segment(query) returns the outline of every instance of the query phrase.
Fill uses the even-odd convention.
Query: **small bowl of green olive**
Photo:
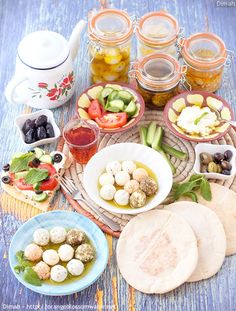
[[[229,145],[219,145],[204,143],[198,143],[195,148],[195,153],[196,157],[193,169],[197,174],[201,174],[205,175],[205,177],[213,179],[219,179],[224,180],[229,178],[235,175],[236,170],[236,166],[235,162],[236,158],[236,150],[233,146]]]

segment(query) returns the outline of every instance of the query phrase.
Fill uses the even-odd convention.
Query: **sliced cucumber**
[[[142,144],[148,146],[147,141],[147,128],[143,126],[141,126],[139,130],[140,138]]]
[[[135,102],[131,100],[130,102],[124,111],[130,116],[132,116],[136,113],[137,107],[135,103],[133,103]]]
[[[120,109],[116,107],[108,107],[107,106],[106,111],[117,113],[120,112]]]
[[[162,143],[162,148],[164,152],[169,154],[181,160],[186,160],[187,158],[187,153],[184,152],[176,149],[166,144]]]
[[[163,131],[162,127],[158,127],[156,130],[153,141],[152,142],[152,148],[158,151],[162,150],[161,149],[162,139],[163,135]]]
[[[126,105],[129,104],[129,103],[133,98],[132,94],[130,92],[122,90],[123,91],[119,91],[117,97],[118,98],[122,100]]]
[[[42,155],[39,159],[40,161],[44,163],[51,164],[52,162],[52,157],[49,155]]]
[[[112,101],[113,100],[117,97],[118,93],[118,91],[114,90],[109,94],[108,99],[108,101]]]
[[[147,138],[147,142],[149,146],[151,146],[154,139],[155,134],[156,130],[156,122],[152,121],[149,125],[148,127]]]
[[[163,154],[162,155],[168,163],[171,169],[173,174],[177,173],[176,172],[176,169],[174,165],[172,163],[169,158],[163,150],[158,151],[161,153],[159,154]]]
[[[38,159],[44,155],[45,153],[43,149],[37,147],[35,148],[34,149],[35,155]]]
[[[114,90],[114,89],[110,87],[106,87],[102,90],[101,95],[104,99],[105,98],[111,94]]]
[[[17,180],[23,178],[25,178],[28,173],[28,171],[25,171],[21,172],[15,173],[15,179]]]
[[[118,111],[122,111],[124,110],[124,106],[125,106],[123,101],[118,99],[114,99],[116,100],[109,101],[108,107],[106,108],[116,108],[120,110]]]
[[[41,192],[43,193],[33,195],[32,198],[33,200],[37,202],[41,202],[45,201],[48,197],[47,193],[45,192]]]
[[[99,103],[103,106],[105,106],[105,101],[102,95],[102,92],[101,92],[98,97],[98,99]]]
[[[41,182],[36,182],[38,183],[33,184],[33,189],[35,190],[39,190],[40,188]]]

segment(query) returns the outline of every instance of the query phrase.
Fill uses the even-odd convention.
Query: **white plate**
[[[195,146],[195,155],[196,155],[193,169],[195,173],[199,174],[203,174],[206,178],[217,179],[225,180],[235,175],[236,170],[236,166],[235,162],[236,158],[236,150],[233,146],[229,145],[218,145],[206,143],[200,143]],[[226,175],[218,173],[201,173],[200,170],[200,155],[203,151],[204,152],[214,155],[212,154],[219,152],[219,153],[223,153],[227,150],[231,150],[233,154],[232,158],[230,162],[232,165],[231,173],[230,175]]]
[[[104,209],[113,213],[126,214],[136,214],[150,210],[162,203],[168,195],[172,186],[173,178],[171,170],[168,164],[161,154],[154,150],[141,144],[131,143],[121,143],[109,146],[101,150],[91,158],[85,168],[83,178],[83,182],[85,190],[93,201]],[[118,208],[114,206],[100,197],[98,187],[98,182],[99,176],[103,173],[108,162],[114,161],[115,160],[121,161],[126,160],[131,160],[140,162],[150,168],[156,176],[157,178],[159,188],[157,193],[153,197],[144,207],[135,209],[131,208],[130,209],[124,208]]]

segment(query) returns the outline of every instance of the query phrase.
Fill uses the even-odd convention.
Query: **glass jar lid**
[[[89,35],[91,39],[97,40],[102,43],[108,44],[121,43],[126,40],[132,35],[133,31],[133,26],[130,18],[128,14],[124,11],[116,9],[104,9],[93,15],[90,20],[88,25],[89,29]]]
[[[179,32],[179,28],[177,20],[171,15],[163,11],[158,12],[152,12],[145,15],[140,19],[138,24],[137,31],[137,35],[139,39],[148,44],[153,45],[166,45],[171,43],[176,40]]]
[[[202,69],[208,69],[220,66],[224,64],[227,58],[227,54],[224,42],[216,35],[212,33],[199,33],[191,35],[188,39],[183,39],[182,46],[182,55],[186,62],[195,67]]]
[[[169,55],[161,53],[153,53],[142,58],[136,62],[133,66],[136,78],[142,84],[147,88],[157,90],[162,90],[169,89],[173,87],[180,81],[182,74],[182,70],[180,65],[178,61],[173,57]]]

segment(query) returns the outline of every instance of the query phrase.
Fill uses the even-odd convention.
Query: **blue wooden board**
[[[8,262],[8,248],[12,236],[23,221],[5,211],[2,205],[0,221],[1,226],[0,233],[0,310],[13,307],[18,310],[101,310],[177,311],[223,311],[232,311],[236,309],[236,256],[227,257],[222,268],[217,275],[208,280],[184,285],[170,293],[163,295],[145,295],[130,288],[118,272],[115,255],[116,241],[108,237],[110,248],[110,257],[109,264],[105,272],[95,284],[78,294],[64,297],[47,297],[32,292],[21,285],[14,277],[10,270]],[[44,29],[48,29],[59,32],[68,38],[74,26],[79,19],[86,18],[89,10],[100,5],[96,0],[0,0],[0,144],[0,165],[7,163],[12,154],[17,151],[24,150],[13,122],[14,118],[21,113],[31,110],[23,106],[7,104],[3,91],[14,72],[17,45],[23,36],[33,31]],[[200,0],[175,0],[171,1],[149,0],[111,1],[111,6],[127,10],[132,15],[139,17],[148,12],[163,9],[168,11],[176,17],[183,28],[184,26],[186,36],[194,32],[211,31],[219,35],[224,41],[229,50],[236,50],[236,44],[235,34],[236,28],[236,6],[229,5],[234,1]],[[78,76],[76,94],[68,104],[54,111],[57,122],[62,127],[75,111],[75,99],[89,84],[89,75],[86,49],[87,39],[86,32],[82,37],[80,50],[76,62],[76,72]],[[236,89],[236,69],[234,61],[229,70],[224,82],[218,93],[231,103],[235,111]],[[69,205],[62,196],[59,196],[59,205],[69,209]],[[50,146],[51,150],[56,146]]]

